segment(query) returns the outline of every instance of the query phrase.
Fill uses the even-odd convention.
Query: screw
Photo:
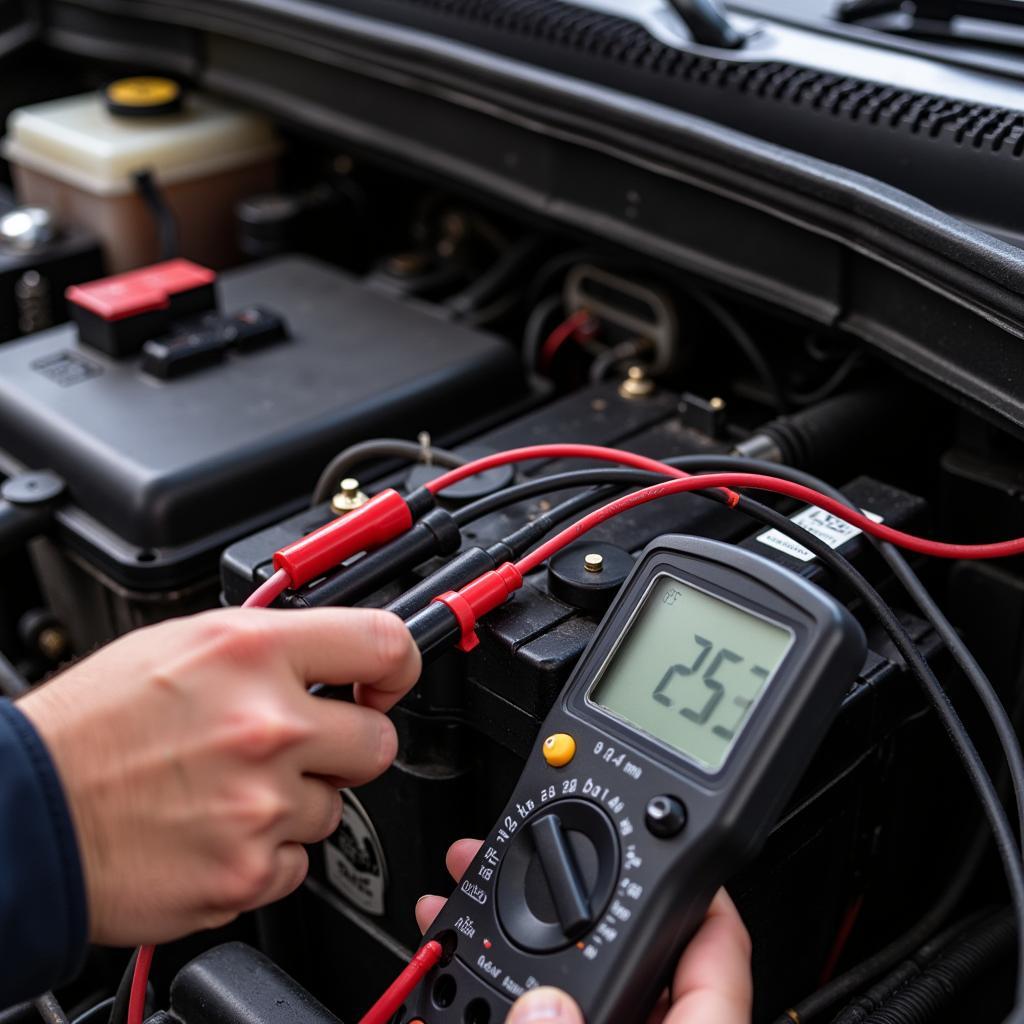
[[[710,407],[713,411],[719,412],[724,410],[726,406],[726,403],[724,399],[716,396],[711,398],[709,403]]]
[[[604,557],[599,553],[593,552],[585,555],[584,560],[584,567],[586,572],[596,574],[602,572],[604,567]]]

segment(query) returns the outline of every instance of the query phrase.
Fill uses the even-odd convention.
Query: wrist
[[[89,918],[90,938],[94,941],[103,941],[106,899],[101,881],[104,848],[108,845],[103,838],[95,810],[95,802],[86,798],[83,789],[89,787],[87,772],[104,773],[102,742],[93,742],[92,730],[81,728],[81,722],[76,726],[74,713],[66,705],[66,700],[56,688],[43,686],[18,700],[16,706],[31,724],[46,750],[57,774],[76,841]],[[82,749],[83,741],[89,749]]]

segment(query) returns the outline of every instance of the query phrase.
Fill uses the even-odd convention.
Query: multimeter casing
[[[530,987],[556,985],[576,998],[589,1024],[614,1024],[643,1020],[668,981],[679,954],[702,921],[714,893],[763,842],[822,739],[839,704],[865,662],[866,642],[861,627],[843,606],[811,583],[747,550],[695,537],[666,535],[646,548],[545,722],[510,801],[430,931],[444,943],[448,956],[425,980],[396,1021],[441,1024],[501,1024],[511,1003]],[[711,773],[588,700],[592,686],[632,622],[639,603],[658,577],[665,574],[790,629],[795,638],[717,772]],[[570,934],[559,935],[558,920],[538,920],[526,902],[525,833],[553,814],[569,829],[584,817],[589,831],[587,878],[593,918]],[[661,837],[646,822],[648,802],[666,796],[682,803],[686,822],[673,836]],[[544,759],[544,738],[564,732],[576,740],[576,756],[560,768]]]

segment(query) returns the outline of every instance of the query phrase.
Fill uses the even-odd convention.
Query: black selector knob
[[[497,882],[497,911],[502,926],[511,940],[526,951],[541,953],[564,948],[584,935],[604,912],[614,890],[619,864],[618,839],[612,822],[600,808],[585,801],[571,799],[556,802],[517,832],[503,861]]]

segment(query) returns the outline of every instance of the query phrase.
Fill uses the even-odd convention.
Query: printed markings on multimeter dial
[[[492,837],[484,846],[458,888],[461,893],[483,907],[494,899],[494,888],[504,855],[513,839],[523,828],[549,808],[555,808],[567,798],[582,799],[592,803],[608,816],[621,841],[621,865],[610,902],[602,916],[596,920],[585,939],[571,944],[587,963],[611,956],[624,925],[640,910],[646,887],[635,877],[643,868],[643,857],[636,843],[629,841],[643,821],[643,808],[636,809],[636,798],[645,801],[644,794],[629,794],[604,784],[585,774],[559,778],[517,801],[504,817]],[[475,958],[465,958],[483,979],[516,998],[542,982],[531,976],[521,980],[513,978],[490,953],[494,945],[491,938],[482,934],[478,923],[469,915],[464,915],[455,922],[454,931],[480,944],[470,947],[477,950]],[[639,781],[644,769],[619,749],[603,740],[596,740],[591,751],[604,763],[618,768],[627,780]]]

